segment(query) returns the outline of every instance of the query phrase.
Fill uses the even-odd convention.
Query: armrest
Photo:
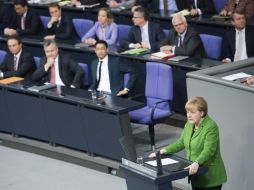
[[[167,103],[170,104],[170,101],[168,100],[161,100],[163,101],[156,102],[153,106],[151,113],[151,120],[154,121],[155,121],[154,116],[155,111],[158,105],[165,102],[169,102]]]

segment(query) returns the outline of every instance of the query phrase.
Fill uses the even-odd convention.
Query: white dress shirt
[[[248,58],[247,54],[246,45],[245,33],[245,29],[246,28],[242,29],[242,37],[243,37],[242,39],[242,43],[241,48],[242,46],[241,53],[239,59],[239,60],[243,60]],[[238,41],[239,37],[239,32],[240,31],[236,30],[236,39],[235,44],[236,50],[237,52],[237,47],[239,47]]]
[[[97,80],[99,79],[99,75],[101,74],[100,81],[98,85],[98,86],[97,90],[99,91],[103,91],[111,93],[110,82],[109,76],[108,61],[108,56],[105,57],[101,60],[100,59],[97,67]],[[101,65],[100,61],[103,61],[102,62],[101,69],[101,73],[99,73],[100,63]]]
[[[142,42],[145,42],[148,46],[149,49],[151,49],[151,47],[149,39],[148,23],[148,22],[147,21],[143,27],[140,27],[141,31],[141,34]]]
[[[59,71],[59,56],[57,56],[54,63],[55,65],[55,81],[56,85],[60,85],[65,86],[65,85],[61,79]]]

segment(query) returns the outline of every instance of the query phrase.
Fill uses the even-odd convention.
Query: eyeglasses
[[[176,27],[180,26],[184,24],[184,22],[181,23],[173,25],[175,27]]]

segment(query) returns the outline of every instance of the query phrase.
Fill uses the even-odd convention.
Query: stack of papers
[[[146,48],[139,48],[137,49],[133,49],[127,50],[123,52],[119,53],[121,54],[136,55],[137,55],[148,52],[149,50]]]
[[[250,77],[251,75],[241,72],[239,73],[237,73],[223,77],[221,78],[226,80],[233,81],[239,79]]]
[[[179,161],[169,158],[164,158],[166,159],[161,159],[162,166],[163,165],[168,165],[178,163]],[[155,167],[157,166],[157,164],[156,160],[151,160],[153,161],[148,161],[144,163],[151,165]]]
[[[191,12],[186,9],[183,10],[176,13],[171,14],[171,17],[173,17],[180,14],[183,16],[188,16],[190,13]]]
[[[175,56],[175,54],[173,53],[168,54],[163,52],[159,52],[151,54],[151,58],[153,59],[157,59],[166,60]]]

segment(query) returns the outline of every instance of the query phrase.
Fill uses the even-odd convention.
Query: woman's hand
[[[189,175],[193,175],[197,173],[199,166],[200,165],[196,162],[193,162],[192,164],[185,168],[183,169],[189,169]]]

